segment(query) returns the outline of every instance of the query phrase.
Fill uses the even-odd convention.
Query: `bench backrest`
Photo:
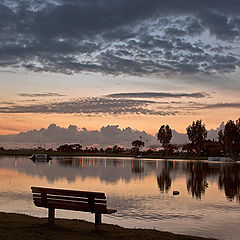
[[[33,195],[33,199],[34,203],[37,207],[54,208],[72,210],[89,212],[96,213],[103,213],[107,212],[107,208],[106,204],[107,204],[105,193],[97,192],[78,191],[74,190],[55,189],[49,188],[35,187],[31,187]]]

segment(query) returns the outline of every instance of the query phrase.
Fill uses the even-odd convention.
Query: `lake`
[[[150,228],[184,234],[188,234],[206,237],[212,237],[220,239],[240,239],[240,163],[222,163],[203,161],[141,159],[105,157],[55,157],[47,163],[36,163],[24,156],[0,156],[0,211],[8,212],[23,213],[34,216],[47,217],[47,209],[34,207],[30,186],[36,186],[93,191],[100,191],[106,193],[109,208],[117,209],[118,213],[110,215],[103,215],[103,222],[115,224],[125,227]],[[94,214],[70,211],[56,210],[56,217],[85,219],[94,222]],[[180,195],[173,195],[173,191],[179,191]]]

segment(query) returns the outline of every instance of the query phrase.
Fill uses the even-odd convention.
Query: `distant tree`
[[[224,143],[224,133],[222,129],[220,131],[219,129],[218,136],[218,140],[221,145],[225,144]]]
[[[187,130],[187,134],[189,139],[192,143],[192,144],[196,149],[198,153],[203,143],[207,136],[207,131],[205,127],[205,124],[202,123],[202,120],[198,120],[195,122],[194,120],[192,124],[193,125],[189,125],[186,130]]]
[[[122,148],[116,145],[114,145],[112,151],[113,149],[113,153],[123,153],[124,152],[124,148]]]
[[[145,145],[143,141],[139,140],[135,140],[132,142],[132,146],[134,147],[135,152],[139,152],[139,148],[140,150],[143,146],[144,148],[144,144]]]
[[[110,147],[108,147],[105,149],[105,153],[112,153],[113,151],[114,150]]]
[[[113,150],[114,153],[117,153],[118,151],[118,146],[116,145],[114,145],[112,150]]]
[[[240,118],[236,120],[236,124],[233,120],[229,120],[226,124],[224,130],[220,130],[218,133],[219,144],[220,143],[222,147],[222,150],[226,152],[226,154],[231,154],[238,155],[240,152]]]
[[[200,154],[207,156],[221,156],[222,152],[221,154],[221,144],[217,141],[211,140],[209,139],[204,141],[201,150],[202,148],[202,153]]]
[[[82,146],[79,144],[63,144],[65,145],[60,145],[56,150],[59,152],[78,152],[82,151]]]
[[[158,141],[162,144],[163,147],[166,147],[170,142],[172,138],[172,131],[170,127],[168,126],[170,125],[162,125],[159,130],[157,136]]]

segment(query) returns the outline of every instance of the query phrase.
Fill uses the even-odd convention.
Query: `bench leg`
[[[99,225],[101,224],[101,213],[95,213],[95,227],[97,230],[98,226]]]
[[[54,224],[55,214],[55,209],[53,208],[49,208],[48,211],[48,223],[50,224]]]

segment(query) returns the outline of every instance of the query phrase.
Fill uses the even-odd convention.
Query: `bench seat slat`
[[[93,197],[101,199],[106,199],[105,193],[97,192],[78,191],[74,190],[56,189],[47,188],[35,187],[31,187],[33,193],[40,193],[45,192],[50,194],[59,195],[82,197]]]
[[[109,214],[109,212],[105,205],[100,204],[96,204],[94,205],[94,209],[91,209],[87,203],[80,203],[76,204],[71,202],[49,200],[45,205],[42,201],[36,200],[35,199],[34,203],[37,207],[41,207],[50,208],[48,207],[59,209],[73,210],[78,211],[82,211],[98,213],[102,213]]]
[[[88,198],[84,197],[72,197],[68,196],[52,195],[48,195],[47,193],[46,199],[54,199],[65,200],[79,202],[88,202]],[[94,197],[93,202],[95,203],[99,203],[106,204],[107,202],[106,200],[96,199]],[[41,194],[33,194],[33,199],[41,199]]]
[[[42,199],[37,198],[33,198],[33,201],[36,202],[41,202],[44,204],[42,205],[47,205],[54,202],[59,202],[69,204],[75,205],[79,205],[84,204],[89,205],[89,203],[85,201],[86,202],[82,201],[83,202],[79,201],[78,202],[74,201],[65,200],[53,199],[49,199],[45,201],[40,200]],[[95,203],[94,206],[97,205],[107,206],[106,205],[106,203]]]

